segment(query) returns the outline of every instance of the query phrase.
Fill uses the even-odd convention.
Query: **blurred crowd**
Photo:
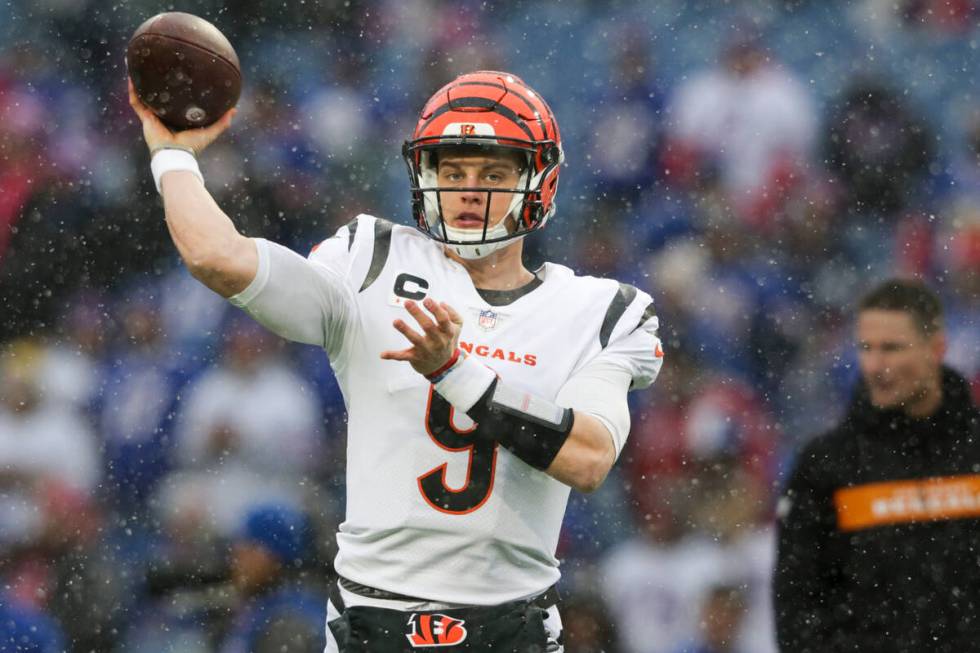
[[[667,360],[654,388],[631,396],[633,431],[617,467],[598,493],[571,498],[560,548],[567,653],[768,653],[775,650],[770,613],[773,502],[794,451],[839,418],[856,376],[851,319],[855,299],[875,281],[897,274],[921,277],[944,297],[950,362],[980,390],[980,103],[975,93],[978,8],[973,0],[751,3],[751,10],[708,2],[511,2],[404,0],[218,3],[201,0],[178,7],[210,18],[231,38],[242,61],[245,88],[236,125],[201,160],[208,188],[241,229],[304,252],[360,211],[407,223],[410,197],[400,150],[423,100],[457,73],[480,68],[512,70],[548,98],[562,127],[567,156],[556,221],[528,241],[529,266],[546,259],[640,285],[656,299]],[[319,651],[336,526],[343,518],[344,405],[323,352],[278,341],[196,282],[179,266],[167,235],[137,125],[125,100],[125,43],[138,24],[161,9],[156,3],[38,0],[0,4],[0,478],[0,651]]]

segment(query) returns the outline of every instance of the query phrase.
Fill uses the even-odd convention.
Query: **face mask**
[[[521,239],[525,234],[497,242],[483,243],[483,229],[458,229],[441,223],[441,215],[436,191],[426,191],[425,196],[425,211],[430,230],[434,233],[442,233],[443,227],[448,240],[460,242],[474,241],[474,245],[462,244],[446,244],[446,247],[462,258],[472,260],[483,258]],[[421,167],[420,181],[424,187],[435,187],[437,183],[436,169],[425,161]],[[511,235],[506,225],[506,217],[486,232],[486,240],[493,240]],[[523,204],[524,195],[519,193],[513,195],[507,214],[516,216]],[[516,188],[527,188],[527,170],[519,178]],[[423,153],[423,157],[427,157],[427,153]]]

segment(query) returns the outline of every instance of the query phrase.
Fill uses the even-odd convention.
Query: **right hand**
[[[457,348],[463,320],[454,308],[447,303],[439,302],[427,297],[421,303],[431,313],[435,320],[429,317],[416,302],[409,300],[403,305],[416,321],[424,333],[418,333],[401,319],[394,320],[393,326],[408,339],[412,346],[400,351],[388,350],[381,353],[381,359],[409,362],[418,373],[427,376],[441,367],[449,360]]]
[[[170,129],[138,98],[131,79],[128,80],[129,103],[142,123],[144,138],[151,153],[159,149],[171,146],[191,149],[196,157],[230,126],[232,119],[237,112],[235,108],[230,109],[216,122],[206,127],[175,132]]]

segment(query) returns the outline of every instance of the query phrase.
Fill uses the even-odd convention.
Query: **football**
[[[228,39],[211,23],[195,15],[179,12],[157,14],[142,24],[133,35],[127,47],[126,60],[127,70],[139,98],[169,127],[175,130],[203,127],[214,123],[228,110],[236,105],[241,91],[241,71],[238,57]]]

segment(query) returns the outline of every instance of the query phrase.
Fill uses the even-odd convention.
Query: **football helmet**
[[[564,158],[558,126],[550,107],[534,90],[513,74],[494,71],[479,71],[459,76],[434,94],[424,106],[411,138],[404,143],[403,152],[410,178],[413,216],[419,229],[437,241],[444,243],[461,257],[469,259],[481,258],[544,226],[554,212],[559,171]],[[457,229],[446,224],[442,215],[442,194],[450,191],[437,185],[437,154],[447,148],[483,148],[492,153],[502,150],[520,153],[526,161],[516,188],[454,187],[451,192],[487,192],[487,198],[483,229]],[[495,227],[489,228],[490,201],[493,193],[507,193],[513,196],[506,215]]]

